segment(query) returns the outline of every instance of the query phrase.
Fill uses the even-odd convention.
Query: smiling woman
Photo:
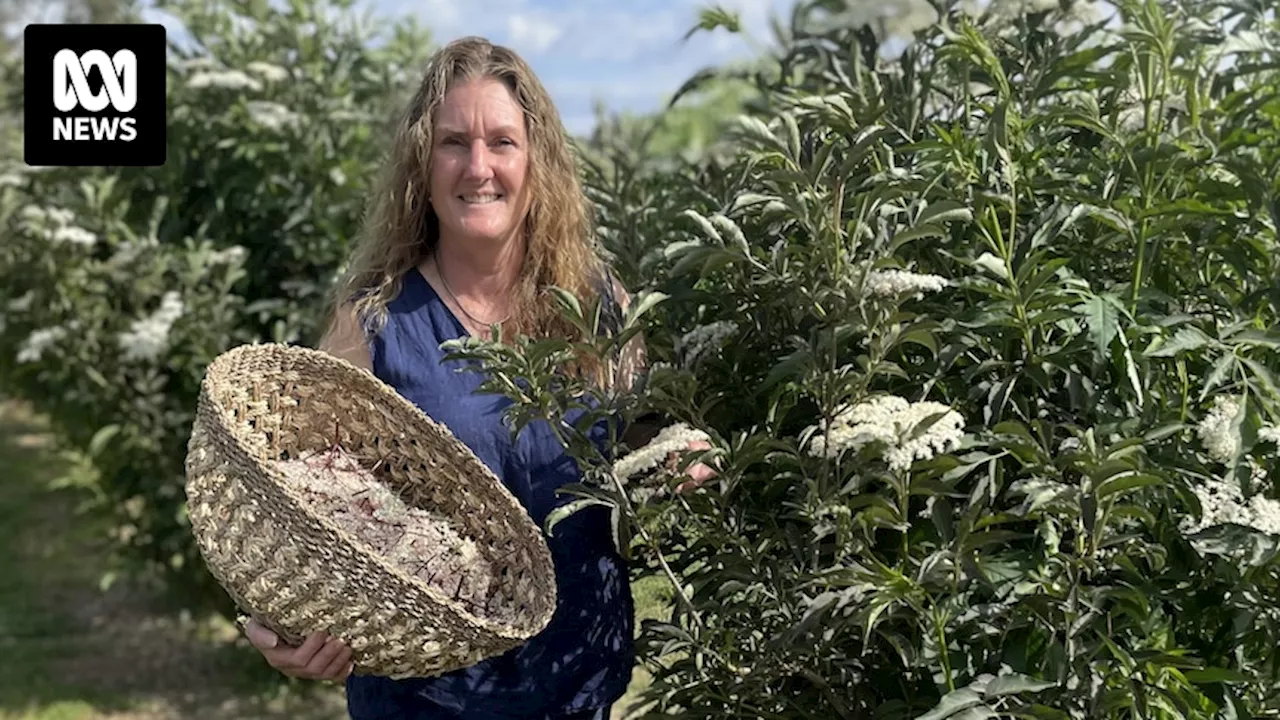
[[[441,343],[501,326],[503,336],[568,337],[573,332],[546,294],[551,285],[573,292],[585,303],[601,298],[616,320],[629,299],[594,250],[587,207],[560,118],[547,93],[525,62],[512,52],[476,37],[445,45],[432,59],[399,127],[383,179],[375,191],[367,227],[333,299],[332,319],[321,348],[371,371],[447,428],[492,469],[540,527],[553,509],[569,500],[556,490],[580,480],[579,470],[546,421],[530,424],[514,439],[503,420],[505,400],[476,392],[484,378],[481,371],[444,358]],[[348,711],[354,720],[402,718],[604,718],[629,683],[633,662],[633,607],[627,568],[611,542],[608,509],[599,506],[570,516],[547,541],[555,565],[557,608],[547,628],[523,646],[465,669],[430,678],[392,679],[361,674],[345,644],[319,633],[293,648],[253,621],[245,631],[271,665],[294,677],[347,682]],[[620,358],[622,382],[644,363],[638,336]],[[565,369],[604,382],[611,374],[585,362]],[[603,420],[594,433],[603,447],[607,433]]]

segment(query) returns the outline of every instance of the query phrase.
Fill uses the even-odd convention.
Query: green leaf
[[[1156,342],[1142,354],[1147,357],[1171,357],[1183,352],[1198,350],[1210,344],[1214,341],[1197,328],[1190,326],[1184,326],[1170,339],[1166,342]]]
[[[972,222],[973,214],[969,208],[955,201],[944,200],[935,202],[927,206],[913,224],[917,226],[934,225],[955,221]]]
[[[738,14],[718,6],[703,9],[699,16],[699,22],[686,33],[684,37],[686,41],[700,31],[712,31],[723,27],[727,32],[735,34],[741,32],[741,22]]]
[[[585,318],[584,313],[578,298],[571,292],[562,288],[551,286],[549,290],[557,301],[563,311],[568,315],[568,319],[575,325],[581,328],[585,328]]]
[[[928,712],[917,717],[916,720],[944,720],[952,717],[963,710],[982,705],[982,698],[973,690],[966,688],[961,688],[943,696],[938,704]]]
[[[1088,335],[1099,357],[1105,358],[1109,355],[1108,349],[1119,331],[1119,315],[1115,306],[1102,296],[1094,295],[1077,307],[1077,311],[1084,316],[1089,329]]]
[[[997,697],[1025,692],[1037,692],[1057,686],[1055,682],[1040,680],[1021,674],[1005,674],[997,677],[990,681],[983,692],[984,696],[988,698]]]
[[[122,427],[118,424],[111,424],[100,428],[95,432],[87,448],[87,454],[91,459],[100,456],[105,447],[120,433]]]
[[[645,314],[670,297],[666,294],[653,291],[645,291],[632,298],[624,317],[624,327],[631,327]]]
[[[1099,500],[1103,499],[1111,495],[1140,487],[1163,484],[1164,479],[1156,475],[1134,471],[1133,472],[1121,473],[1113,476],[1102,483],[1097,487],[1096,494]]]
[[[1212,668],[1188,669],[1183,672],[1188,681],[1197,684],[1230,683],[1249,683],[1254,682],[1254,678],[1238,671],[1225,668],[1211,667]]]

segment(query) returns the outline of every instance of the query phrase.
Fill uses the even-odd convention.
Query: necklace
[[[435,256],[438,273],[446,291],[453,302],[473,324],[483,327],[488,327],[494,324],[501,324],[507,321],[510,317],[509,313],[500,320],[493,322],[484,322],[478,319],[469,312],[456,296],[449,285],[444,273],[440,255]]]

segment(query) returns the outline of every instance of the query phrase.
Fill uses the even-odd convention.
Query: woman
[[[565,501],[555,490],[578,479],[577,468],[544,424],[533,423],[514,444],[500,418],[506,403],[475,391],[481,377],[443,362],[439,343],[465,335],[481,336],[497,323],[505,335],[550,336],[572,332],[543,291],[550,284],[571,290],[585,300],[598,295],[625,308],[627,294],[605,272],[593,249],[587,208],[558,113],[531,69],[514,53],[475,37],[451,42],[434,56],[400,125],[383,182],[375,196],[367,230],[341,283],[323,348],[373,372],[451,430],[499,476],[540,526],[552,508]],[[245,632],[271,665],[294,677],[347,682],[349,712],[354,720],[465,718],[605,718],[629,682],[633,658],[633,611],[626,567],[611,545],[607,511],[598,507],[565,520],[549,541],[556,568],[559,605],[547,629],[526,644],[502,656],[441,677],[403,680],[351,675],[351,650],[318,633],[298,647],[288,647],[262,626],[250,622]],[[636,342],[620,360],[625,378],[643,363],[643,352]],[[703,466],[689,471],[696,481],[712,474]]]

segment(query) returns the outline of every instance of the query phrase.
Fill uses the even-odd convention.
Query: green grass
[[[80,469],[50,448],[49,441],[35,421],[12,404],[0,405],[0,468],[4,468],[3,483],[0,487],[0,524],[8,538],[6,552],[0,553],[0,675],[0,720],[74,720],[84,717],[94,707],[115,710],[127,709],[131,703],[115,693],[72,686],[60,681],[59,665],[75,656],[79,639],[90,630],[67,610],[67,603],[95,585],[97,574],[92,556],[93,538],[100,528],[72,514],[72,500],[47,489],[54,479]]]
[[[675,592],[667,578],[660,576],[647,576],[633,583],[632,589],[635,606],[637,633],[640,626],[645,620],[666,618],[669,614]],[[640,694],[650,686],[652,678],[649,672],[642,666],[638,664],[633,671],[632,680],[625,695],[616,704],[613,718],[621,718],[636,706]]]
[[[86,478],[92,479],[91,469],[71,455],[57,452],[45,425],[21,405],[0,399],[0,528],[4,528],[6,548],[0,555],[0,720],[69,720],[191,718],[210,720],[241,720],[246,717],[333,720],[343,717],[340,690],[310,683],[306,692],[280,684],[279,677],[243,641],[229,624],[219,618],[183,619],[156,590],[123,583],[104,592],[99,583],[109,560],[105,518],[77,511]]]

